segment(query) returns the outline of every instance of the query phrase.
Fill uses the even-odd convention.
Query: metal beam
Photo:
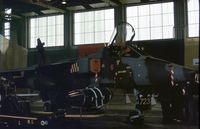
[[[6,17],[4,16],[10,16],[14,18],[21,19],[22,17],[18,15],[12,14],[5,14],[5,12],[1,11],[0,14],[0,16]]]
[[[87,4],[85,4],[81,6],[84,6],[84,8],[89,9],[93,9],[93,7]]]
[[[3,11],[4,11],[3,4],[3,0],[0,0],[0,12]]]
[[[118,5],[119,5],[123,4],[118,0],[109,0],[112,2]]]
[[[119,0],[101,0],[104,2],[110,4],[114,6],[118,6],[122,4]]]
[[[31,4],[34,4],[48,9],[55,10],[62,13],[65,13],[66,11],[62,9],[58,8],[45,4],[41,2],[36,2]]]

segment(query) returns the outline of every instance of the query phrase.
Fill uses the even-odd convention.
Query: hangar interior
[[[45,47],[47,58],[47,64],[84,57],[96,52],[105,46],[104,45],[110,41],[115,26],[123,22],[127,22],[131,24],[135,31],[135,35],[133,42],[144,50],[145,52],[154,57],[162,59],[181,65],[192,68],[198,71],[199,69],[199,0],[0,0],[0,72],[3,71],[13,69],[21,69],[37,65],[38,63],[38,56],[36,47],[38,38],[40,38]],[[127,97],[123,90],[115,90],[115,98],[104,108],[118,110],[122,109],[127,110],[131,109],[135,104],[135,99],[133,96],[133,90]],[[33,92],[29,90],[25,92]],[[159,106],[155,108],[160,108]]]
[[[157,0],[153,1],[143,0],[128,0],[116,1],[98,0],[72,1],[68,0],[66,4],[62,4],[62,1],[41,0],[31,1],[15,0],[13,1],[1,1],[1,35],[4,35],[10,39],[10,42],[15,42],[27,49],[27,66],[30,66],[36,63],[34,47],[36,42],[31,35],[35,37],[41,37],[43,43],[45,42],[48,54],[49,62],[55,62],[64,59],[72,58],[93,52],[97,49],[101,48],[102,43],[108,42],[115,25],[123,21],[132,22],[133,27],[137,29],[136,36],[140,36],[140,34],[137,35],[138,31],[146,36],[136,37],[135,42],[136,40],[140,44],[144,45],[144,49],[151,55],[157,57],[168,60],[175,63],[192,67],[199,68],[193,61],[198,58],[199,32],[198,26],[199,22],[198,13],[198,8],[195,2],[188,3],[191,1],[167,1]],[[51,30],[47,30],[48,26],[44,26],[41,30],[32,30],[40,28],[31,28],[32,21],[39,22],[39,26],[43,26],[42,24],[46,24],[48,18],[55,20],[55,16],[60,16],[62,21],[58,27],[52,25],[52,29],[60,27],[60,37],[55,37],[49,38],[47,33]],[[106,24],[103,24],[101,18],[102,29],[98,27],[94,28],[98,22],[94,23],[95,20],[93,14],[96,10],[96,15],[103,15],[108,16],[108,20]],[[89,25],[92,27],[84,30],[84,25],[87,26],[87,22],[84,22],[75,24],[75,17],[79,15],[88,16]],[[91,32],[94,33],[102,30],[108,32],[107,37],[102,37],[102,39],[95,39],[95,35],[90,35]],[[143,7],[147,10],[152,9],[151,15],[149,12],[141,12],[141,16],[134,14],[126,14],[130,11],[136,9],[132,7],[136,7],[139,12]],[[167,10],[166,15],[160,13],[161,7],[159,4],[164,4],[162,7],[169,6],[172,10]],[[163,17],[158,26],[154,23],[156,19],[162,17]],[[112,9],[109,14],[105,14],[100,10]],[[152,33],[157,30],[163,33],[158,35]],[[138,17],[135,21],[131,21],[135,16]],[[51,32],[54,37],[56,32]],[[146,22],[144,23],[138,24],[138,22]],[[169,25],[172,28],[170,28],[166,29]],[[147,32],[143,31],[146,27]],[[6,12],[5,9],[11,9]],[[152,7],[147,7],[152,4]],[[78,35],[79,32],[83,35]],[[80,36],[85,35],[85,38]],[[160,29],[156,26],[162,27]],[[38,33],[34,35],[31,33]],[[101,35],[101,33],[94,34]],[[151,20],[149,19],[152,14]],[[3,17],[9,17],[6,19]],[[77,32],[77,38],[75,35]]]

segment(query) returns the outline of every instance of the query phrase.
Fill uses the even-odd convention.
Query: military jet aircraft
[[[155,58],[146,54],[135,45],[132,41],[135,35],[133,27],[128,23],[122,23],[116,27],[109,43],[102,49],[94,53],[87,56],[58,63],[46,64],[45,57],[45,51],[43,45],[44,45],[38,38],[38,47],[37,45],[38,53],[40,58],[39,65],[25,69],[20,69],[8,71],[0,71],[0,77],[4,80],[9,80],[0,84],[4,87],[14,84],[17,88],[24,87],[38,90],[41,98],[44,103],[44,111],[51,111],[56,112],[62,108],[66,114],[71,109],[77,106],[86,111],[99,110],[111,99],[112,93],[109,89],[109,87],[113,87],[125,89],[126,91],[133,92],[133,87],[139,91],[138,107],[141,111],[146,106],[150,106],[150,96],[153,91],[158,91],[159,95],[168,100],[168,98],[164,95],[170,93],[170,87],[174,87],[180,82],[188,82],[192,84],[196,82],[194,77],[198,78],[198,74],[195,70],[187,68],[161,59]],[[16,114],[22,114],[21,110],[16,110],[22,108],[27,110],[26,106],[10,110],[9,110],[9,101],[4,100],[16,100],[17,99],[1,99],[2,106],[0,108],[1,112],[5,115]],[[135,118],[143,119],[142,114],[138,111],[130,114],[129,120],[134,122]],[[6,96],[1,93],[0,96]],[[12,82],[10,83],[3,83],[5,82]]]
[[[184,96],[188,92],[186,87],[189,87],[189,89],[194,89],[192,88],[198,89],[199,79],[199,74],[197,70],[179,65],[165,60],[153,57],[147,54],[132,41],[135,35],[134,28],[128,23],[123,23],[116,27],[115,29],[113,38],[108,45],[108,50],[114,58],[118,59],[118,65],[115,69],[115,73],[114,78],[116,78],[116,85],[122,86],[120,87],[125,89],[125,87],[129,89],[133,87],[139,91],[138,95],[139,101],[138,100],[139,105],[140,109],[143,110],[144,106],[150,104],[150,100],[149,96],[153,93],[158,93],[161,103],[163,114],[163,118],[167,117],[168,120],[170,113],[169,112],[173,100],[178,98],[173,98],[174,94],[178,94],[176,93],[181,91]],[[123,74],[127,73],[132,72],[132,78],[126,78]],[[175,92],[174,88],[180,91]],[[125,78],[129,80],[122,81]],[[121,67],[124,66],[124,68]],[[131,116],[130,119],[131,122]],[[132,90],[127,90],[130,91]]]
[[[48,64],[45,63],[45,50],[43,46],[44,44],[38,38],[38,43],[37,47],[38,51],[39,63],[37,66],[30,67],[26,69],[20,69],[12,70],[0,71],[0,118],[4,118],[32,120],[38,119],[29,116],[36,115],[31,113],[29,105],[29,101],[27,104],[27,99],[21,96],[16,94],[16,89],[21,88],[27,88],[39,91],[39,96],[42,100],[44,104],[43,107],[43,112],[53,112],[50,114],[58,116],[58,114],[62,116],[69,117],[64,114],[68,114],[75,110],[76,111],[81,114],[87,113],[87,115],[93,113],[98,113],[103,107],[112,97],[112,93],[109,88],[100,86],[98,80],[98,75],[101,71],[101,59],[96,57],[102,56],[98,52],[95,56],[91,56],[86,58],[74,59],[67,61],[58,63]],[[41,125],[45,125],[47,122],[41,121]],[[28,115],[29,117],[23,117]],[[83,115],[80,116],[83,117]]]

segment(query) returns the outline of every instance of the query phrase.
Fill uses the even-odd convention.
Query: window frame
[[[114,16],[113,21],[114,19],[113,23],[114,23],[113,29],[111,33],[112,33],[115,27],[115,23],[116,19],[115,15],[116,11],[115,13],[115,8],[113,7],[110,7],[106,8],[98,8],[90,10],[83,10],[73,11],[72,16],[72,38],[71,36],[72,40],[72,46],[78,46],[85,45],[89,45],[102,44],[107,42],[100,42],[96,43],[94,38],[94,42],[92,43],[85,43],[85,42],[81,44],[75,44],[75,14],[78,13],[82,13],[91,12],[104,10],[113,9],[114,14],[112,15],[114,15],[113,18]],[[105,28],[103,32],[106,32]],[[104,18],[104,24],[105,22],[106,18],[105,20]],[[95,23],[96,19],[95,21],[94,19],[94,25]],[[94,35],[96,34],[92,32]],[[94,32],[96,32],[95,29]],[[82,22],[85,23],[87,22]],[[105,27],[105,24],[104,25]],[[105,36],[105,33],[104,34]]]
[[[63,45],[61,46],[45,46],[45,49],[49,50],[50,48],[50,50],[53,49],[51,50],[63,48],[65,47],[65,14],[61,13],[52,13],[54,14],[49,14],[36,16],[32,16],[28,17],[27,24],[27,33],[28,31],[27,36],[27,43],[28,43],[27,45],[28,49],[32,50],[37,48],[35,47],[31,47],[31,26],[30,28],[31,24],[30,26],[31,22],[30,24],[32,18],[38,18],[49,17],[54,16],[63,15]],[[47,43],[45,42],[41,40],[42,42]]]
[[[142,41],[149,41],[160,40],[164,41],[165,40],[172,40],[176,39],[176,27],[175,10],[176,6],[175,8],[175,2],[171,0],[165,0],[167,1],[163,1],[157,2],[159,1],[155,2],[151,2],[137,3],[130,4],[126,5],[125,10],[125,18],[126,22],[128,22],[127,19],[127,7],[132,7],[136,6],[149,5],[149,6],[153,4],[159,4],[168,3],[172,2],[173,4],[173,16],[174,20],[173,23],[174,21],[173,33],[173,37],[171,38],[163,38],[163,35],[162,38],[156,39],[151,39],[151,28],[155,28],[156,27],[151,27],[151,26],[150,24],[148,28],[150,32],[149,33],[150,39],[146,39],[138,40],[140,39],[136,40],[133,40],[133,42]],[[162,18],[161,20],[163,20],[163,13],[160,13]],[[152,16],[151,14],[147,15],[150,17],[149,20],[151,20],[151,15]],[[162,21],[162,26],[161,26],[162,28],[167,26],[163,26],[163,22]],[[138,15],[137,17],[139,17]],[[139,27],[139,24],[138,25]],[[162,30],[163,32],[163,29]]]

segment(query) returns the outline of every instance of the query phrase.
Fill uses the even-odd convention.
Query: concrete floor
[[[127,120],[127,118],[129,111],[125,104],[120,106],[121,107],[120,111],[119,109],[115,109],[111,110],[110,109],[105,111],[105,115],[101,117],[97,118],[84,119],[78,118],[73,118],[63,121],[65,122],[55,124],[54,122],[52,125],[45,127],[29,127],[31,126],[25,127],[18,127],[18,129],[199,129],[199,126],[197,125],[177,124],[163,124],[162,121],[162,115],[160,107],[160,106],[159,102],[157,105],[153,106],[152,110],[144,112],[144,120],[145,118],[144,124],[140,125],[136,125],[130,124]],[[12,129],[10,126],[9,128],[5,128],[7,129]],[[13,129],[17,129],[15,126]],[[0,128],[0,129],[4,129],[4,128]],[[121,110],[124,109],[126,110]]]
[[[127,104],[126,105],[126,100],[124,95],[116,95],[112,100],[106,107],[105,105],[105,112],[104,116],[98,118],[84,119],[78,118],[74,118],[68,119],[61,123],[57,123],[57,124],[53,123],[52,125],[45,127],[30,127],[32,126],[24,127],[14,127],[13,129],[18,129],[16,128],[23,129],[199,129],[199,125],[189,125],[182,123],[184,124],[163,124],[162,121],[162,113],[161,108],[159,103],[158,103],[152,107],[152,110],[144,112],[144,124],[140,125],[134,125],[129,123],[127,119],[130,110],[134,109],[135,105],[135,101],[134,97],[130,94],[131,103]],[[35,105],[40,107],[41,109],[42,104],[35,104]],[[12,129],[10,126],[9,128],[5,128],[6,129]],[[4,129],[4,128],[0,128],[0,129]]]

